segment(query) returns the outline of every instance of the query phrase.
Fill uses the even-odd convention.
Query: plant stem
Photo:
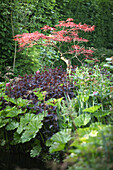
[[[12,35],[14,38],[14,30],[13,19],[12,10],[11,12],[11,21],[12,31]],[[14,71],[15,66],[16,54],[16,40],[15,43],[15,49],[14,54],[13,67],[13,73]]]

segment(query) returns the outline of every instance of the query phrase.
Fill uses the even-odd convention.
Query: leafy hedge
[[[112,32],[113,28],[113,7],[113,1],[109,0],[70,0],[64,8],[65,14],[63,17],[64,17],[64,20],[69,17],[70,17],[74,19],[76,23],[85,23],[90,25],[94,25],[96,26],[95,31],[94,33],[90,35],[86,35],[86,39],[89,39],[90,41],[90,45],[95,47],[97,48],[104,47],[109,49],[113,48],[113,36]]]
[[[10,65],[12,65],[13,58],[14,48],[14,43],[12,39],[12,34],[11,17],[11,9],[8,1],[0,1],[0,72],[5,72],[5,68]]]

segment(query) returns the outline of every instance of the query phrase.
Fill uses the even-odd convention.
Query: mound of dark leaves
[[[11,84],[10,82],[10,86],[8,86],[6,93],[9,97],[14,98],[20,98],[20,97],[24,99],[32,100],[33,104],[35,105],[34,108],[35,108],[38,101],[37,102],[37,97],[33,92],[34,89],[39,89],[42,91],[40,92],[46,91],[45,100],[46,101],[49,99],[54,98],[59,99],[57,98],[65,97],[65,95],[69,95],[72,99],[74,96],[73,90],[77,87],[69,80],[68,74],[62,68],[48,69],[45,67],[44,71],[37,73],[34,75],[26,75],[23,77],[20,76],[15,79]],[[37,115],[40,112],[36,112]]]
[[[59,98],[64,97],[64,101],[67,95],[71,98],[75,97],[74,96],[74,90],[76,89],[76,85],[73,84],[69,78],[69,77],[66,71],[61,68],[49,69],[48,69],[45,67],[44,71],[36,73],[34,74],[36,75],[26,75],[23,77],[20,76],[16,78],[10,84],[7,88],[6,94],[10,97],[15,99],[18,98],[27,99],[31,101],[31,104],[28,104],[27,107],[28,111],[31,110],[36,114],[38,114],[44,111],[45,110],[47,110],[48,114],[47,118],[45,118],[45,123],[49,124],[49,128],[55,128],[55,131],[58,130],[58,126],[56,110],[56,106],[46,105],[45,106],[45,101],[46,101],[52,98],[58,99]],[[44,101],[39,101],[37,96],[35,95],[33,90],[36,89],[36,92],[38,88],[39,89],[40,87],[40,92],[46,91],[45,97]]]

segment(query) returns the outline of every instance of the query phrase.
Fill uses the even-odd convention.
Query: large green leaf
[[[9,98],[6,94],[6,96],[4,96],[5,100],[14,104],[18,103],[17,102],[17,100],[13,98]]]
[[[54,142],[49,149],[50,154],[51,153],[64,150],[65,146],[65,144],[61,143]]]
[[[33,119],[28,125],[25,130],[25,133],[24,131],[21,137],[22,141],[22,143],[24,143],[30,141],[33,137],[34,139],[36,135],[40,128],[42,127],[43,123],[39,121],[39,120],[37,117]]]
[[[29,100],[20,98],[19,98],[17,100],[17,105],[22,107],[27,105],[29,102]]]
[[[11,120],[6,127],[6,130],[13,130],[17,128],[19,124],[19,123],[13,120]]]
[[[20,142],[22,142],[21,135],[16,132],[15,132],[13,136],[14,141],[13,139],[12,144],[22,143]]]
[[[4,127],[9,121],[9,119],[4,119],[6,120],[0,119],[0,128]]]
[[[42,148],[40,145],[40,143],[39,143],[35,146],[34,146],[30,152],[30,156],[33,157],[39,156],[40,152],[41,152]]]
[[[79,147],[80,145],[80,144],[85,146],[86,143],[90,143],[95,144],[97,142],[98,142],[99,145],[102,141],[99,140],[101,139],[98,139],[99,134],[98,136],[99,132],[101,136],[103,134],[100,132],[105,131],[107,131],[105,130],[109,128],[109,127],[108,125],[104,125],[101,123],[95,122],[97,123],[93,123],[89,126],[91,127],[81,128],[77,129],[76,133],[77,135],[76,141],[75,139],[74,142],[70,145],[73,146]],[[97,138],[97,141],[96,140]]]
[[[22,133],[22,131],[26,128],[26,124],[27,126],[31,120],[35,117],[35,115],[31,113],[27,113],[22,117],[20,119],[20,125],[18,127],[17,132],[18,134]]]
[[[87,125],[91,119],[91,115],[86,113],[87,114],[82,114],[77,117],[74,119],[75,125],[79,127],[83,125]]]
[[[80,152],[83,154],[85,154],[89,152],[90,154],[92,153],[96,153],[98,152],[98,148],[101,148],[102,150],[107,149],[104,147],[108,146],[106,144],[106,142],[110,143],[107,141],[111,140],[112,142],[113,138],[112,134],[113,130],[113,126],[100,124],[98,123],[92,123],[94,124],[87,128],[80,128],[76,131],[77,135],[76,139],[75,139],[71,145],[71,146],[77,148],[74,150],[70,150],[69,152],[75,153],[77,154],[76,150],[77,151],[80,151],[78,154],[80,154]],[[105,145],[107,146],[104,146]]]
[[[7,113],[14,109],[14,107],[6,106],[6,108],[4,110],[5,113]]]
[[[49,144],[47,140],[46,145],[47,146],[52,146],[49,148],[49,152],[51,153],[59,151],[64,150],[65,146],[66,143],[71,140],[71,129],[63,129],[65,130],[60,130],[62,131],[58,132],[52,136],[52,139],[51,137]]]
[[[102,110],[99,111],[94,113],[94,116],[97,117],[104,117],[112,113],[111,111],[100,111]]]
[[[65,144],[71,139],[71,129],[65,129],[63,130],[59,132],[58,132],[52,136],[51,140],[54,142]]]
[[[4,110],[7,112],[8,112],[6,116],[7,117],[16,117],[17,115],[22,113],[22,110],[17,108],[17,107],[14,106],[14,107],[6,109]]]
[[[101,106],[102,105],[95,105],[97,106],[93,106],[89,108],[87,108],[81,111],[85,112],[88,112],[93,113],[98,110]]]
[[[34,139],[36,135],[40,128],[42,127],[43,123],[41,121],[43,120],[44,116],[48,115],[45,113],[44,113],[37,115],[31,113],[27,113],[21,117],[20,120],[20,124],[17,129],[17,130],[14,135],[14,142],[18,143],[22,143],[20,142],[24,143],[31,140],[33,137]]]
[[[45,118],[43,117],[47,114],[44,115],[44,113],[42,113],[38,115],[31,114],[31,115],[30,117],[30,112],[28,117],[26,114],[25,119],[26,121],[23,127],[23,123],[20,129],[17,129],[17,133],[18,131],[19,133],[23,131],[24,130],[26,130],[22,133],[21,140],[22,138],[22,143],[24,143],[31,140],[33,137],[34,139],[36,135],[40,128],[42,127],[43,123],[41,121]],[[22,122],[24,120],[23,118]]]

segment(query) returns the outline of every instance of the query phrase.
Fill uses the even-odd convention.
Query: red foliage
[[[81,46],[75,45],[75,42],[88,42],[88,40],[80,37],[78,35],[78,31],[81,31],[90,32],[94,31],[95,27],[94,25],[92,26],[84,24],[82,25],[81,23],[77,24],[74,23],[72,18],[69,18],[65,21],[59,21],[59,24],[54,26],[56,27],[56,28],[46,25],[40,30],[46,31],[50,31],[50,35],[48,36],[42,33],[39,33],[38,31],[31,33],[25,33],[14,36],[16,38],[13,40],[18,41],[18,43],[20,48],[27,47],[32,47],[34,45],[38,45],[38,41],[39,39],[43,39],[47,41],[46,42],[44,45],[44,43],[40,44],[45,46],[50,45],[56,48],[63,54],[60,49],[60,48],[55,45],[54,41],[61,42],[69,42],[67,43],[73,42],[74,44],[71,49],[66,53],[68,53],[76,55],[84,54],[86,56],[92,55],[93,51],[91,50],[87,50],[84,48],[79,47]],[[55,29],[58,27],[59,27],[63,30],[58,31]],[[74,47],[74,51],[73,49]]]

